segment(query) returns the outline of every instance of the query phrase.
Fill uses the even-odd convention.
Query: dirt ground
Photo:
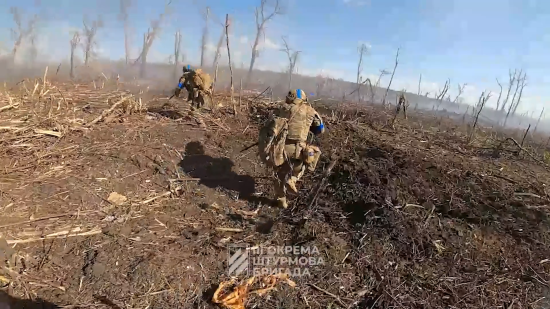
[[[117,92],[112,85],[100,90],[87,85],[40,84],[31,95],[32,87],[5,91],[0,109],[0,285],[13,298],[65,308],[218,308],[210,301],[219,283],[228,280],[228,244],[248,244],[252,246],[315,246],[324,260],[323,265],[309,266],[309,276],[293,277],[297,287],[281,285],[265,296],[251,296],[247,308],[550,308],[550,264],[548,166],[526,154],[515,154],[511,144],[497,154],[493,149],[496,142],[482,128],[475,141],[469,144],[464,126],[412,113],[408,120],[399,119],[395,127],[381,125],[388,119],[386,111],[368,106],[363,113],[320,107],[329,130],[318,140],[324,153],[315,172],[306,174],[298,195],[291,196],[289,209],[283,210],[271,205],[273,195],[271,175],[259,162],[255,148],[241,153],[241,149],[256,141],[259,126],[269,113],[268,105],[243,97],[243,110],[235,117],[226,97],[215,98],[226,105],[214,112],[191,112],[183,99],[166,105],[166,95],[150,96],[119,105],[110,114],[104,112],[130,93]],[[323,173],[332,161],[337,162],[325,182]],[[23,306],[21,301],[14,300],[14,307]]]

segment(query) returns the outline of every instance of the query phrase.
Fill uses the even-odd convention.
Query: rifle
[[[239,152],[240,153],[244,152],[258,145],[259,143],[260,142],[255,142],[255,143],[246,147]]]

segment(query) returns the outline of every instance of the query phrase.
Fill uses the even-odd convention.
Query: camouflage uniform
[[[190,69],[190,66],[184,67],[184,72],[182,76],[179,80],[178,89],[176,89],[176,94],[178,97],[181,90],[184,86],[188,93],[188,97],[187,102],[191,101],[192,106],[201,107],[197,101],[199,95],[199,91],[203,91],[203,96],[206,95],[210,96],[212,88],[212,82],[210,76],[204,72],[200,69],[194,70]]]
[[[195,87],[194,83],[193,83],[195,71],[188,65],[183,67],[183,74],[180,78],[178,82],[178,86],[176,89],[175,94],[178,98],[179,97],[182,87],[186,89],[188,93],[188,97],[187,99],[188,103],[189,101],[193,102],[194,101],[195,93],[194,91]]]
[[[288,205],[286,199],[286,192],[287,188],[297,194],[296,183],[303,175],[306,168],[313,171],[320,155],[320,151],[318,147],[311,145],[307,143],[308,134],[310,131],[314,134],[320,134],[324,132],[324,126],[321,117],[307,101],[307,97],[301,89],[289,91],[284,104],[275,112],[275,116],[287,119],[288,123],[287,134],[284,143],[284,153],[285,159],[283,164],[274,167],[277,178],[274,184],[278,205],[286,208]]]

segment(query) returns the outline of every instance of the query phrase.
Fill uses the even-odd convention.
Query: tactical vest
[[[307,139],[310,126],[313,121],[315,116],[315,112],[312,107],[305,103],[301,103],[299,104],[290,104],[281,109],[281,117],[284,117],[290,119],[288,126],[288,134],[287,138],[291,140],[298,141],[306,141]],[[294,114],[291,120],[290,118],[290,114]]]

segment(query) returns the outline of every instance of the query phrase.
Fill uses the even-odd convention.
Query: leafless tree
[[[491,96],[491,92],[489,92],[486,96],[484,91],[482,93],[475,108],[475,115],[474,122],[471,129],[470,134],[468,138],[468,142],[469,144],[472,140],[475,133],[475,129],[477,125],[480,113],[481,113],[486,103]]]
[[[98,19],[91,22],[91,24],[88,22],[86,16],[83,20],[83,25],[84,27],[83,32],[84,40],[83,44],[84,56],[84,65],[88,65],[90,59],[96,55],[94,50],[97,45],[96,37],[98,29],[100,29],[104,25],[100,16]]]
[[[174,55],[174,77],[176,78],[178,73],[177,72],[179,64],[180,55],[181,47],[181,40],[182,38],[181,31],[176,31],[175,36]]]
[[[450,79],[448,79],[445,83],[443,89],[438,92],[435,93],[434,96],[437,101],[438,101],[437,108],[438,110],[443,100],[449,89],[450,85]]]
[[[526,85],[527,85],[526,82],[527,76],[526,78],[526,73],[524,73],[524,76],[521,80],[520,92],[513,109],[512,114],[515,115],[517,109],[520,103],[523,91]]]
[[[378,71],[380,72],[380,73],[375,85],[375,87],[380,87],[380,85],[382,77],[387,76],[385,75],[389,75],[392,74],[388,71],[384,69]]]
[[[129,64],[131,44],[130,39],[130,29],[128,17],[128,10],[131,5],[131,0],[120,0],[120,10],[119,19],[123,22],[124,28],[124,35],[125,57],[125,64],[127,65]]]
[[[464,89],[467,84],[468,83],[465,83],[461,86],[462,85],[458,84],[458,93],[454,100],[453,99],[453,103],[457,104],[458,100],[463,93],[464,91]]]
[[[289,74],[288,79],[288,89],[291,89],[292,85],[292,77],[298,58],[299,54],[301,51],[294,50],[290,48],[285,37],[282,37],[284,48],[280,50],[284,52],[285,52],[289,61],[288,74]]]
[[[218,77],[219,61],[221,54],[222,47],[226,36],[226,25],[225,21],[221,21],[214,15],[212,16],[216,23],[220,25],[222,30],[221,31],[219,39],[217,44],[213,62],[213,67],[215,68],[214,75],[213,88],[213,92],[216,85]]]
[[[26,29],[23,25],[23,19],[20,10],[16,7],[11,7],[10,12],[13,18],[14,24],[15,22],[15,27],[10,29],[11,34],[14,41],[14,45],[12,51],[12,56],[14,60],[24,40],[28,39],[29,37],[34,38],[34,32],[36,24],[38,20],[38,15],[34,15],[31,19],[28,20]]]
[[[219,58],[221,55],[221,51],[225,37],[225,24],[224,22],[220,22],[215,18],[214,18],[217,22],[217,23],[221,25],[221,31],[222,29],[218,42],[217,41],[216,51],[214,57],[213,63],[213,67],[217,67],[219,59]]]
[[[78,32],[75,32],[70,42],[71,49],[70,58],[70,75],[71,79],[74,79],[74,54],[77,47],[80,43],[80,36]]]
[[[271,13],[266,13],[267,0],[260,0],[260,6],[255,9],[256,35],[254,42],[252,46],[252,52],[249,69],[247,76],[246,83],[244,84],[249,84],[252,76],[252,72],[257,58],[259,55],[258,47],[260,38],[263,34],[264,35],[266,23],[272,19],[277,15],[283,14],[281,6],[280,5],[279,0],[275,0],[275,4],[273,9]]]
[[[507,123],[507,121],[511,113],[515,114],[515,112],[519,106],[521,99],[522,93],[525,86],[527,85],[526,82],[527,76],[526,78],[526,73],[523,74],[523,78],[521,75],[523,72],[521,69],[519,73],[520,74],[515,77],[516,87],[514,95],[510,104],[508,107],[508,109],[503,126],[505,127]],[[517,100],[515,100],[518,90],[520,90],[520,93]]]
[[[29,37],[30,46],[29,51],[30,62],[34,64],[38,55],[38,51],[36,45],[36,34],[34,31]]]
[[[536,132],[541,119],[542,119],[542,116],[543,118],[545,108],[543,106],[543,108],[540,114],[535,127],[533,133],[535,133]]]
[[[496,110],[498,111],[500,106],[500,102],[502,94],[503,89],[502,85],[499,81],[497,77],[496,81],[499,86],[500,90],[499,92],[499,96],[497,100],[496,106]]]
[[[206,46],[208,41],[208,37],[210,8],[207,6],[204,14],[205,24],[203,30],[201,41],[201,55],[200,66],[204,68],[205,60]]]
[[[160,30],[161,25],[165,18],[168,13],[169,7],[172,1],[169,1],[166,5],[163,13],[161,13],[158,19],[151,21],[151,26],[148,30],[144,35],[143,45],[140,54],[134,63],[140,62],[140,78],[144,78],[146,74],[146,70],[147,56],[154,41],[158,37]]]
[[[399,49],[398,47],[395,58],[395,63],[390,80],[382,101],[382,104],[385,105],[386,98],[392,83],[395,72],[398,65],[400,47]]]
[[[515,81],[516,87],[511,101],[509,106],[509,110],[513,108],[517,94],[521,84],[520,83],[522,76],[523,71],[524,70],[520,69],[519,73],[515,79]]]
[[[229,14],[226,14],[226,28],[225,26],[226,32],[226,41],[228,57],[228,60],[230,72],[230,85],[231,97],[231,101],[233,104],[233,110],[235,115],[237,114],[237,110],[235,102],[233,96],[234,92],[233,79],[233,72],[231,58],[230,48],[229,35],[230,21]]]
[[[422,74],[420,74],[419,79],[418,86],[418,90],[417,94],[420,95],[421,95],[421,86]]]
[[[359,57],[357,69],[357,79],[356,81],[357,85],[357,89],[359,100],[360,103],[362,100],[360,88],[361,88],[361,75],[363,68],[362,63],[363,65],[363,56],[367,54],[368,50],[367,45],[363,43],[362,42],[358,48]]]
[[[509,99],[510,93],[513,86],[516,81],[517,69],[515,69],[513,73],[511,72],[513,71],[509,70],[509,82],[507,94],[501,106],[501,111],[504,111],[506,107],[507,103]]]

